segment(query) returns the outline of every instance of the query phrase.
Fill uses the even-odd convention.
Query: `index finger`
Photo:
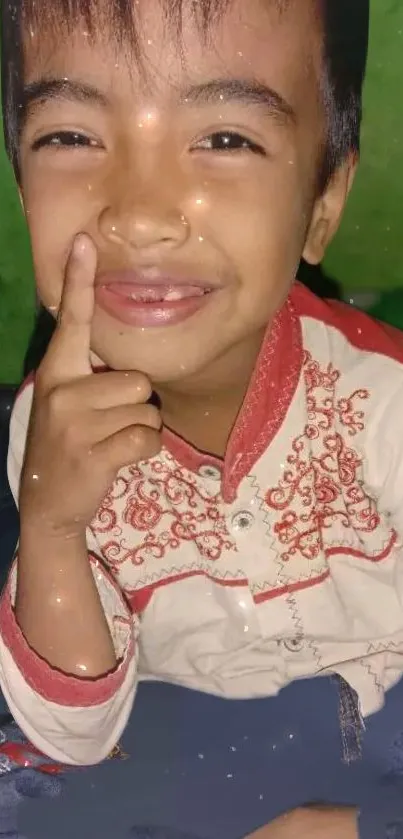
[[[97,265],[97,252],[91,238],[85,234],[79,234],[75,240],[66,267],[64,284],[57,325],[56,329],[44,361],[47,379],[54,385],[91,374],[90,351],[91,331],[95,305],[94,285]]]

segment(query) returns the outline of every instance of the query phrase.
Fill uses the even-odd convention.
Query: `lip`
[[[176,274],[174,276],[165,274],[155,269],[150,269],[137,272],[129,271],[108,272],[97,276],[95,289],[96,303],[107,313],[124,324],[137,328],[165,327],[183,322],[205,307],[218,289],[208,282],[199,278],[185,278]],[[160,299],[160,294],[164,296],[169,295],[168,299]]]

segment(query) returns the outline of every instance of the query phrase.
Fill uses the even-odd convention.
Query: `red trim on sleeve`
[[[65,707],[89,707],[103,704],[112,698],[118,691],[124,682],[129,666],[134,654],[134,640],[132,636],[124,661],[119,662],[115,670],[103,677],[91,679],[80,679],[53,668],[30,647],[17,623],[12,603],[11,580],[11,573],[0,602],[0,634],[16,665],[28,686],[45,700]],[[108,577],[108,584],[112,585],[121,595],[120,591]]]

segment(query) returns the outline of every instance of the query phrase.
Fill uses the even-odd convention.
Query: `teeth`
[[[174,301],[181,300],[184,295],[178,290],[172,290],[166,294],[163,299],[166,301]]]
[[[146,291],[134,290],[130,295],[131,299],[138,303],[143,303],[176,302],[188,297],[201,296],[209,292],[209,289],[197,288],[196,287],[190,288],[185,287],[181,288],[170,289],[165,292],[156,287],[151,291]]]

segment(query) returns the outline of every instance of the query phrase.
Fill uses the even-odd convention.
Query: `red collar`
[[[216,458],[201,453],[170,431],[164,430],[164,444],[179,463],[189,470],[197,472],[203,467],[212,466],[223,470],[222,491],[224,499],[229,504],[235,500],[239,484],[252,470],[254,465],[271,443],[281,426],[294,396],[301,373],[303,357],[302,336],[300,322],[293,304],[293,293],[288,299],[267,331],[256,364],[247,393],[228,443],[224,463]]]

